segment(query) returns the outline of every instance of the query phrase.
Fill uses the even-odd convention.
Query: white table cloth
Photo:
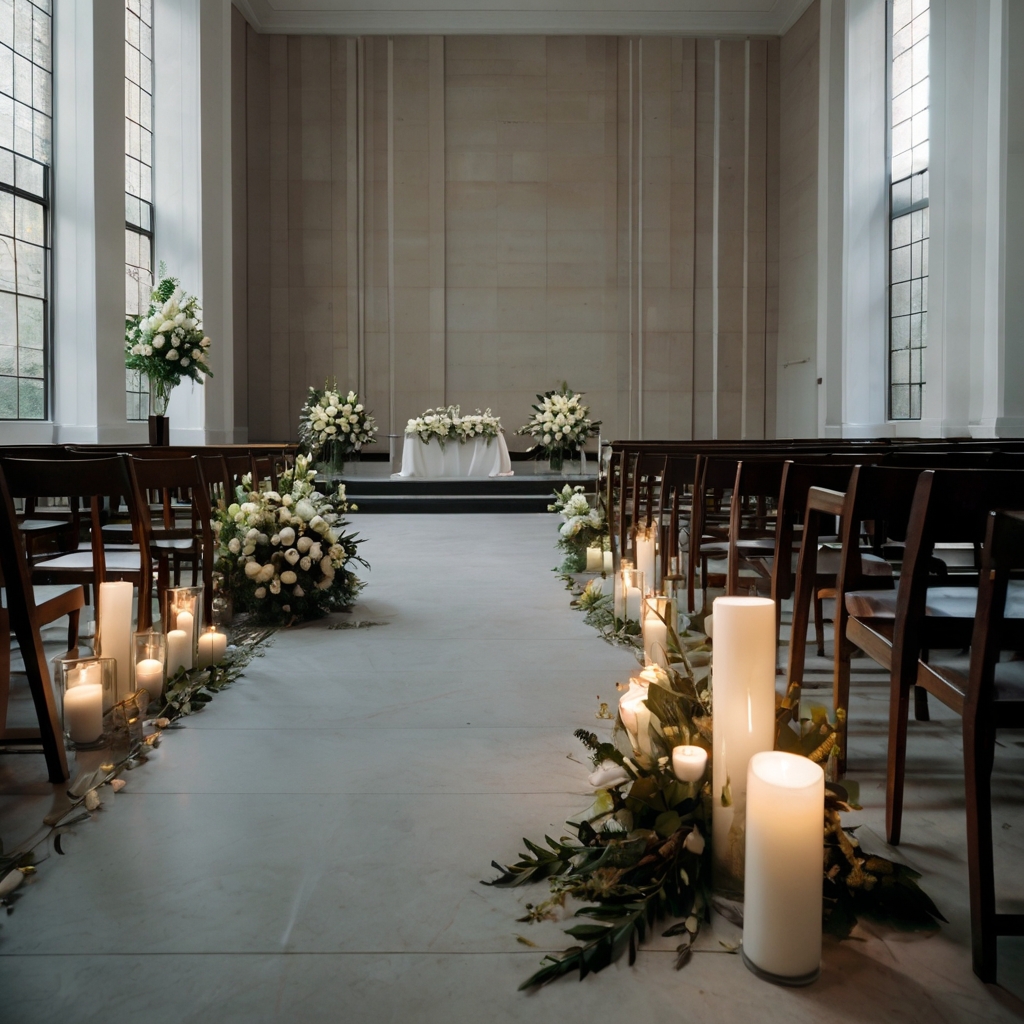
[[[503,435],[499,434],[488,443],[486,438],[478,437],[460,445],[455,439],[447,441],[443,451],[436,438],[425,444],[417,435],[405,435],[401,470],[395,477],[492,477],[513,475],[508,449]]]

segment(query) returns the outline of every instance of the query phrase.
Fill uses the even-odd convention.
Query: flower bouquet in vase
[[[582,451],[587,438],[598,433],[601,423],[590,419],[588,406],[583,403],[582,394],[571,391],[565,381],[560,389],[537,395],[538,403],[531,407],[534,411],[527,424],[520,428],[516,433],[522,435],[530,435],[538,441],[537,445],[547,457],[551,471],[560,473],[563,468],[564,458],[576,451]]]
[[[353,459],[365,444],[372,443],[378,430],[373,416],[368,413],[356,392],[341,393],[336,386],[325,385],[323,389],[310,388],[301,413],[299,428],[300,444],[311,460],[317,462],[326,477],[339,480],[343,472],[345,462]]]
[[[147,313],[126,317],[125,358],[126,368],[146,374],[150,390],[150,444],[169,444],[166,413],[171,391],[186,377],[199,384],[203,384],[205,376],[213,376],[207,362],[211,340],[204,335],[199,301],[196,296],[187,294],[181,289],[178,279],[167,276],[165,265],[160,264],[161,279],[153,291]]]

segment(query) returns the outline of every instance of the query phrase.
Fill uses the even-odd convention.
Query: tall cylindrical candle
[[[645,613],[642,627],[645,658],[645,664],[657,664],[667,669],[668,665],[667,644],[668,635],[666,622],[659,616],[659,609],[665,606],[665,601],[660,602],[655,598],[648,598],[645,602]]]
[[[190,669],[194,667],[193,654],[193,641],[195,629],[195,619],[192,613],[187,611],[182,611],[177,614],[175,628],[185,633],[189,639],[189,645],[188,652],[185,664],[186,668]]]
[[[593,546],[587,548],[586,555],[586,571],[591,572],[591,571],[598,572],[602,570],[603,562],[603,550],[599,547]]]
[[[101,657],[112,658],[116,661],[115,702],[122,700],[130,693],[131,679],[131,649],[133,586],[130,582],[100,582],[98,598],[98,616],[96,636],[96,654]]]
[[[619,713],[635,752],[642,755],[652,755],[649,728],[651,713],[645,704],[648,694],[648,688],[635,680],[630,680],[629,690],[619,700]]]
[[[191,634],[179,629],[175,629],[167,633],[167,678],[171,680],[180,667],[187,668],[191,667]]]
[[[636,566],[641,573],[648,589],[653,590],[657,587],[656,572],[656,530],[652,527],[646,530],[638,530],[635,537]]]
[[[611,550],[603,551],[603,570],[606,572],[613,572],[613,556]]]
[[[744,597],[718,597],[713,604],[715,631],[712,660],[712,695],[714,728],[712,798],[714,886],[721,891],[740,894],[743,889],[744,829],[748,761],[755,753],[773,750],[775,733],[775,606],[771,599]]]
[[[65,729],[71,741],[77,744],[91,744],[100,739],[103,731],[103,686],[99,683],[79,683],[66,690],[63,704]]]
[[[775,751],[755,753],[749,761],[747,782],[746,861],[743,938],[743,959],[754,972],[788,985],[808,984],[816,979],[820,971],[822,928],[824,777],[822,768],[803,756]]]

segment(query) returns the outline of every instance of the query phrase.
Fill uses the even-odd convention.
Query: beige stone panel
[[[548,331],[547,336],[546,368],[548,380],[552,382],[545,385],[538,383],[537,390],[558,386],[562,380],[569,382],[572,387],[590,393],[599,388],[607,388],[614,383],[607,371],[607,357],[613,344],[607,334],[600,332],[574,331]]]
[[[425,146],[421,148],[396,149],[393,155],[394,171],[394,180],[397,187],[408,185],[420,187],[424,196],[426,192],[426,186],[429,180],[429,148]],[[426,126],[423,126],[424,141],[426,141]]]
[[[446,199],[445,212],[449,231],[469,230],[494,226],[494,218],[498,197],[498,188],[494,182],[449,182],[446,187]]]
[[[529,87],[508,87],[498,91],[495,116],[502,119],[523,122],[545,122],[547,117],[548,92],[545,88],[534,85]]]
[[[498,99],[502,90],[497,88],[465,87],[448,83],[446,87],[446,97],[445,112],[446,122],[457,121],[470,121],[493,120],[498,117]]]
[[[497,172],[497,160],[495,152],[483,151],[450,152],[447,161],[447,179],[452,182],[475,181],[490,182],[496,180]]]
[[[541,262],[533,263],[510,263],[498,262],[496,276],[496,283],[499,288],[541,288],[546,286],[548,282],[548,266]]]
[[[428,36],[419,35],[393,36],[394,56],[396,64],[400,61],[419,61],[426,62],[429,58]]]
[[[554,183],[614,182],[616,165],[614,155],[606,155],[602,158],[597,158],[593,155],[577,151],[572,152],[549,152],[547,164],[547,181]]]
[[[644,391],[679,393],[689,384],[689,367],[684,365],[683,358],[684,352],[677,343],[677,335],[671,332],[650,330],[645,332],[643,340],[644,352]]]
[[[605,187],[602,182],[585,183],[548,183],[547,188],[547,228],[552,231],[596,230],[603,227],[605,212]]]
[[[607,269],[603,263],[561,263],[549,262],[547,266],[546,283],[549,288],[600,288],[606,286]]]
[[[600,156],[605,155],[605,129],[603,124],[573,124],[547,125],[547,147],[550,154],[564,154]]]
[[[605,297],[602,289],[572,288],[549,288],[547,292],[547,323],[549,332],[584,331],[600,332],[604,326],[603,314]]]
[[[497,299],[497,327],[499,331],[544,331],[546,327],[546,298],[547,292],[545,288],[506,288],[498,288]]]
[[[292,316],[289,308],[290,292],[289,287],[271,284],[269,288],[270,306],[269,328],[271,335],[282,334],[286,333],[292,320]],[[282,279],[271,276],[271,282]]]
[[[546,149],[547,137],[546,127],[542,124],[527,122],[515,122],[503,121],[498,123],[497,148],[499,152],[533,151],[542,152]]]
[[[447,297],[447,311],[446,316],[449,334],[460,332],[492,332],[497,330],[497,295],[495,289],[485,288],[473,288],[449,287]]]
[[[445,36],[445,48],[446,66],[453,61],[466,60],[493,59],[500,59],[506,55],[503,46],[504,41],[502,36],[457,35]]]
[[[549,92],[598,92],[603,90],[605,83],[604,69],[600,67],[589,67],[570,64],[563,65],[553,61],[549,58],[548,66],[547,81]]]
[[[500,333],[497,338],[496,355],[499,379],[507,389],[514,390],[536,388],[546,369],[547,335],[543,332],[512,331]],[[514,423],[502,420],[507,432],[521,425],[518,420]],[[526,412],[520,413],[525,421]]]
[[[396,330],[420,332],[427,332],[430,324],[430,287],[413,287],[403,286],[395,288],[395,314]]]
[[[590,111],[592,93],[585,91],[568,91],[564,92],[550,91],[548,95],[548,106],[547,119],[549,124],[558,123],[564,123],[589,122],[593,120],[603,120],[603,113],[601,118],[592,118]]]
[[[332,283],[332,266],[333,238],[330,230],[304,232],[301,239],[302,251],[303,277],[307,285],[321,287],[330,287]]]
[[[546,42],[546,54],[549,65],[552,69],[562,68],[573,65],[585,66],[587,59],[587,48],[586,37],[577,35],[566,35],[564,36],[548,36]]]
[[[496,221],[499,230],[544,230],[547,226],[547,186],[540,182],[515,182],[501,185],[497,190]]]
[[[538,230],[531,231],[506,231],[499,233],[497,240],[497,263],[538,263],[543,264],[546,260],[548,233]]]
[[[489,264],[463,263],[450,263],[446,269],[447,283],[449,287],[462,288],[497,288],[499,281],[499,268],[493,261]]]
[[[448,121],[445,127],[446,148],[449,153],[463,150],[484,150],[497,148],[498,123],[492,120],[476,120]]]
[[[451,230],[446,235],[446,261],[449,268],[457,264],[486,265],[494,266],[497,261],[498,243],[494,231]]]
[[[425,383],[429,375],[430,363],[430,354],[429,333],[425,328],[418,330],[408,328],[395,332],[395,351],[396,359],[395,372],[396,390],[425,390]]]
[[[697,439],[709,439],[713,437],[713,399],[710,391],[703,390],[693,392],[693,429],[692,438]]]
[[[782,192],[779,200],[781,230],[779,244],[779,259],[788,262],[817,251],[817,173],[812,173]]]
[[[548,175],[548,154],[542,150],[535,152],[514,152],[508,155],[510,159],[510,169],[506,174],[502,175],[500,180],[516,182],[542,182],[546,180]]]
[[[552,262],[565,263],[573,262],[584,263],[601,263],[604,257],[603,242],[603,232],[599,230],[553,231],[549,230],[546,234],[546,249],[547,259]]]

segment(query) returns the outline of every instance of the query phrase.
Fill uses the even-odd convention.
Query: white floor
[[[571,1022],[602,1019],[717,1021],[1011,1021],[1024,1011],[1024,941],[1005,942],[1001,988],[983,986],[970,971],[968,909],[957,722],[941,712],[930,724],[913,723],[904,855],[951,922],[936,936],[862,933],[847,943],[826,942],[822,979],[806,990],[783,990],[758,981],[717,941],[736,932],[721,921],[702,935],[699,952],[681,974],[672,972],[672,940],[657,939],[642,950],[635,968],[621,962],[582,984],[566,979],[532,995],[515,991],[544,953],[569,944],[558,924],[518,925],[522,902],[538,899],[541,887],[514,893],[483,887],[491,859],[514,859],[522,836],[559,835],[563,821],[588,806],[586,758],[571,731],[609,727],[593,715],[635,665],[631,655],[605,645],[568,605],[569,597],[550,570],[557,560],[552,516],[355,516],[373,567],[364,599],[350,618],[386,622],[373,628],[332,630],[328,621],[280,633],[266,657],[253,662],[245,678],[165,739],[154,762],[126,775],[128,787],[64,840],[65,857],[51,854],[11,916],[0,919],[0,1021],[4,1024],[346,1022]],[[851,775],[862,780],[865,826],[881,833],[886,705],[883,679],[859,661],[851,743]],[[54,799],[37,757],[0,756],[0,835],[8,848],[34,830]],[[1008,737],[997,766],[999,869],[1007,895],[1023,897],[1022,745]]]

